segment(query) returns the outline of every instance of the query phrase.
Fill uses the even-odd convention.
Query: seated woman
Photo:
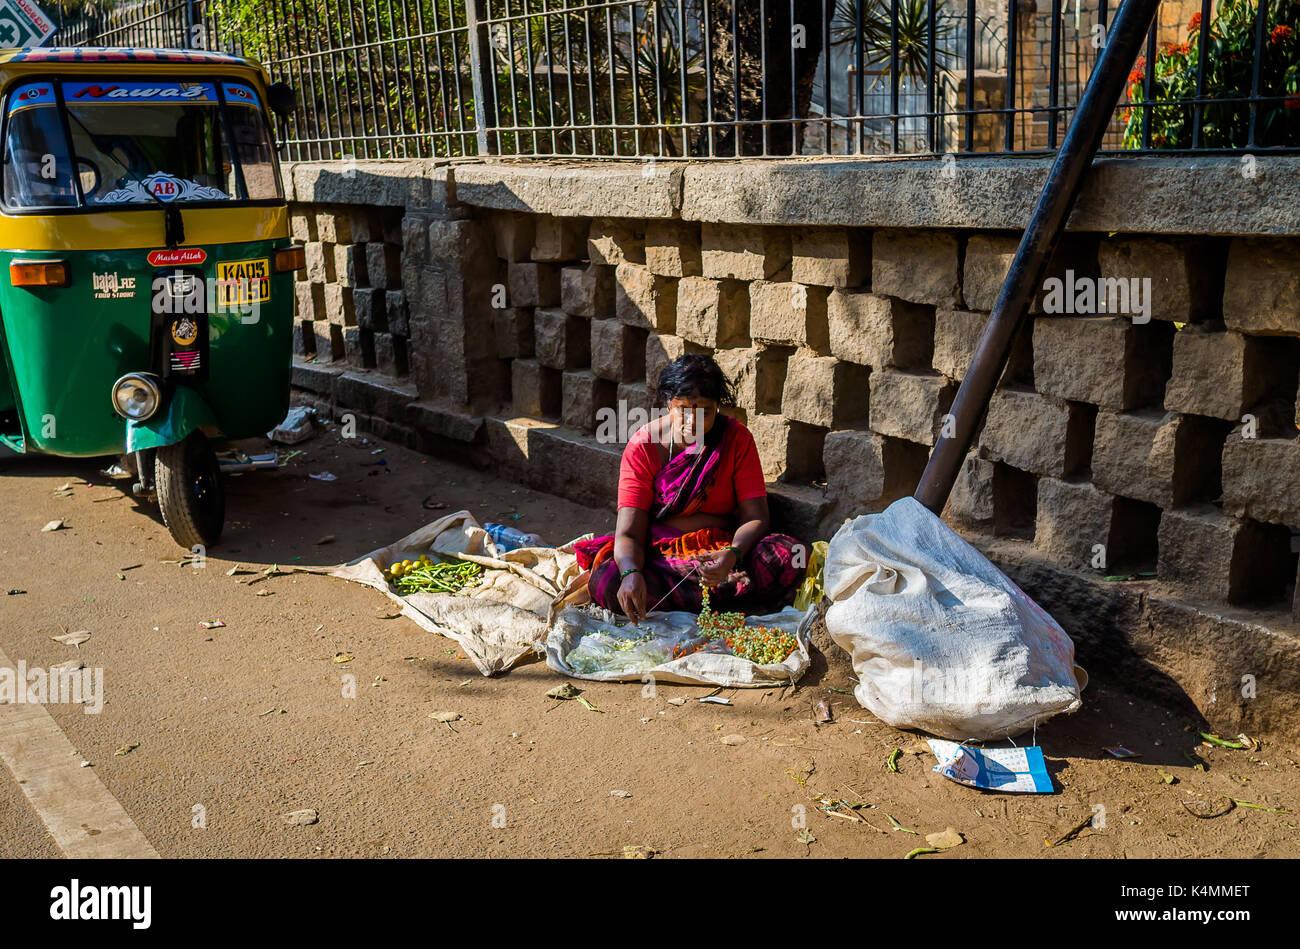
[[[709,587],[712,609],[757,614],[775,611],[790,602],[805,571],[795,538],[771,532],[765,482],[753,436],[742,423],[719,413],[719,407],[734,404],[731,387],[715,360],[705,355],[685,355],[663,369],[656,388],[657,402],[669,408],[669,413],[648,423],[631,437],[623,453],[619,480],[616,534],[579,542],[575,549],[582,567],[591,571],[588,587],[592,601],[639,622],[651,609],[701,611],[702,584]]]

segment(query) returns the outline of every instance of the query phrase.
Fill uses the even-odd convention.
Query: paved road
[[[797,693],[738,691],[733,708],[666,701],[706,690],[668,687],[644,697],[639,685],[590,685],[585,692],[601,712],[543,699],[559,678],[538,662],[493,680],[481,678],[452,641],[429,635],[403,619],[385,620],[389,603],[374,590],[304,573],[247,585],[226,572],[233,566],[322,565],[350,559],[460,506],[559,539],[610,526],[613,517],[377,441],[346,440],[319,434],[288,467],[230,480],[227,535],[202,570],[165,563],[181,556],[155,514],[128,499],[129,488],[98,473],[109,461],[0,457],[0,587],[27,591],[1,600],[0,653],[42,668],[74,658],[104,671],[106,700],[100,715],[66,703],[43,707],[56,729],[28,742],[27,755],[49,755],[59,735],[138,831],[145,846],[163,856],[519,856],[617,854],[626,846],[645,846],[672,856],[902,856],[919,838],[890,828],[885,812],[921,834],[957,827],[968,843],[943,856],[1300,855],[1293,817],[1243,808],[1212,822],[1189,817],[1179,799],[1228,793],[1274,807],[1293,806],[1300,780],[1294,749],[1268,748],[1251,763],[1243,753],[1201,749],[1210,772],[1196,772],[1181,754],[1196,744],[1171,714],[1094,679],[1083,711],[1038,730],[1062,793],[1032,798],[981,795],[938,779],[918,737],[883,726],[841,691],[852,686],[845,665],[819,663]],[[113,838],[91,818],[69,825],[48,807],[94,793],[89,784],[38,808],[6,769],[0,769],[0,856],[53,856]],[[1078,822],[1098,803],[1111,815],[1106,829],[1089,829],[1068,847],[1043,849],[1044,834]],[[821,797],[867,800],[868,825],[822,815]],[[819,729],[810,722],[810,704],[824,696],[836,706],[837,723]],[[1144,758],[1116,762],[1099,749],[1120,740]],[[283,815],[306,807],[319,811],[316,825],[288,826]],[[79,649],[50,639],[83,628],[93,635]],[[428,717],[445,709],[463,714],[454,731]],[[899,775],[883,767],[895,746],[906,750]],[[0,705],[0,749],[8,726],[17,710]],[[356,676],[356,698],[343,695],[344,674]],[[799,841],[801,813],[817,842]],[[1180,780],[1172,788],[1157,778],[1157,765]],[[66,529],[43,533],[41,526],[57,517]],[[308,478],[322,470],[339,476],[333,483]],[[341,651],[356,657],[342,666],[331,660]]]

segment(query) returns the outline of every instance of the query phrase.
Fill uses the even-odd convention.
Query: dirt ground
[[[577,683],[599,712],[543,696],[563,679],[540,662],[488,680],[448,641],[397,618],[376,590],[301,573],[246,586],[228,568],[329,564],[351,559],[456,508],[539,533],[552,542],[612,525],[612,516],[364,436],[344,441],[332,430],[314,437],[286,467],[229,479],[226,535],[203,570],[166,563],[181,556],[154,511],[129,499],[129,483],[99,473],[112,461],[0,456],[0,587],[27,591],[3,598],[0,650],[43,669],[74,656],[105,670],[106,702],[101,715],[58,704],[48,710],[160,854],[166,857],[336,857],[621,856],[624,847],[645,847],[664,857],[902,857],[935,832],[954,827],[966,843],[923,860],[993,857],[1300,856],[1300,751],[1268,742],[1253,752],[1206,746],[1175,714],[1126,693],[1121,682],[1092,679],[1082,709],[1036,730],[1059,792],[1047,795],[988,794],[939,778],[921,736],[881,725],[846,692],[854,686],[844,657],[819,658],[796,690],[727,690],[732,707],[697,702],[709,689],[662,685],[649,697],[639,685]],[[9,773],[0,769],[0,857],[59,855]],[[289,827],[282,815],[302,807],[319,810],[317,824]],[[50,640],[62,631],[85,629],[93,636],[77,649]],[[822,698],[832,703],[834,724],[814,726],[811,707]],[[1193,816],[1182,801],[1224,811],[1230,797],[1242,802],[1214,819]],[[827,814],[823,800],[853,803],[862,820]],[[1044,845],[1094,814],[1099,818],[1063,845]],[[1102,749],[1118,742],[1142,757],[1117,761]],[[446,709],[464,716],[450,728],[428,716]],[[356,698],[343,697],[343,672],[356,676]],[[194,805],[203,805],[207,827],[193,827]],[[41,526],[58,517],[67,527],[43,534]],[[322,470],[338,475],[332,483],[307,477]],[[356,656],[342,667],[331,660],[340,651]],[[897,774],[885,763],[901,747]]]

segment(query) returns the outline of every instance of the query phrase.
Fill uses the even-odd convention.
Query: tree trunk
[[[714,130],[714,155],[797,155],[802,145],[803,125],[789,120],[807,115],[823,40],[823,0],[766,0],[766,24],[762,20],[760,0],[715,0],[710,7],[713,119],[755,123]],[[708,130],[698,136],[693,151],[697,154],[710,154]],[[739,80],[739,105],[736,101],[737,76]],[[733,5],[735,18],[735,33],[732,29]],[[775,123],[764,127],[764,118]]]

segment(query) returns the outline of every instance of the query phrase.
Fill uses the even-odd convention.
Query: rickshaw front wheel
[[[196,430],[180,443],[157,448],[155,459],[155,488],[164,522],[173,538],[180,546],[191,549],[197,545],[209,546],[219,541],[224,521],[224,495],[220,479],[219,463],[206,437]]]

